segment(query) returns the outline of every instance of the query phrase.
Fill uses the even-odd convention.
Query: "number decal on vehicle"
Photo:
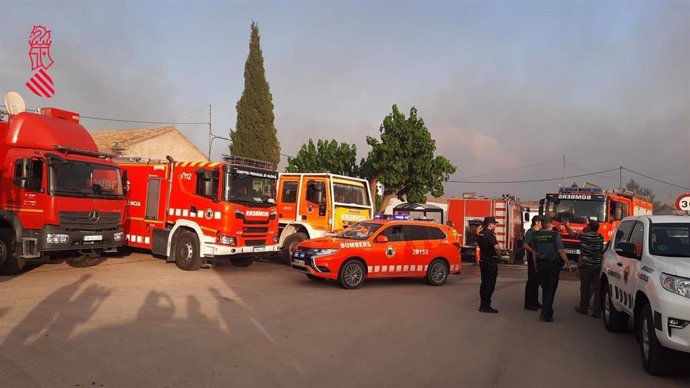
[[[413,249],[412,252],[413,255],[427,255],[429,254],[429,250],[427,249]]]

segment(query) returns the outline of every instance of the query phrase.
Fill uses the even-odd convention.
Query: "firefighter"
[[[534,311],[536,311],[543,307],[539,302],[539,289],[540,285],[539,278],[537,271],[537,262],[536,251],[531,247],[534,234],[542,228],[542,218],[539,216],[533,216],[531,223],[531,227],[525,234],[523,245],[527,259],[528,265],[528,278],[525,287],[525,292],[524,309]]]
[[[453,240],[455,242],[460,242],[459,235],[456,229],[453,221],[449,220],[446,224],[449,228],[452,234]]]
[[[553,322],[553,304],[562,266],[566,265],[570,273],[572,271],[559,233],[552,231],[553,221],[549,216],[542,220],[542,229],[534,233],[532,240],[532,248],[536,251],[537,261],[537,269],[539,276],[542,289],[543,301],[543,306],[540,319],[546,322]]]
[[[498,263],[500,259],[500,248],[494,232],[497,222],[494,217],[485,217],[483,222],[481,231],[477,235],[477,244],[480,250],[480,270],[481,274],[480,297],[481,299],[479,311],[485,313],[498,313],[498,311],[491,306],[491,299],[494,292],[498,273]]]

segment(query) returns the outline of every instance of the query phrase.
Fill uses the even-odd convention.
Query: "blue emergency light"
[[[377,219],[398,220],[410,220],[410,216],[409,215],[399,214],[391,215],[393,214],[376,214],[374,218]]]

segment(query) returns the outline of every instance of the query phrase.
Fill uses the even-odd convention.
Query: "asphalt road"
[[[0,277],[0,387],[207,387],[230,386],[401,387],[440,386],[500,387],[588,386],[667,387],[690,387],[690,367],[667,379],[648,376],[641,367],[637,345],[632,334],[616,335],[606,332],[599,320],[575,314],[578,282],[562,279],[557,296],[554,324],[540,322],[537,313],[522,310],[525,268],[502,266],[495,298],[496,315],[478,313],[478,268],[466,264],[462,275],[452,276],[444,287],[432,287],[417,279],[369,281],[359,290],[344,291],[330,282],[316,283],[276,262],[259,262],[246,269],[227,264],[195,272],[185,272],[145,254],[136,253],[84,269],[74,269],[63,264],[45,265],[15,277]]]

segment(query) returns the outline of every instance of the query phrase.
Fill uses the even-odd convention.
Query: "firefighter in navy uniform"
[[[533,234],[532,241],[533,248],[536,252],[537,262],[537,269],[542,289],[543,307],[540,319],[549,322],[553,322],[553,304],[562,266],[566,265],[570,273],[572,271],[559,233],[552,231],[553,221],[550,217],[545,217],[542,222],[543,228]]]
[[[497,222],[494,217],[485,217],[482,225],[483,227],[481,231],[477,233],[477,244],[480,250],[480,270],[481,274],[480,297],[481,299],[479,311],[485,313],[497,313],[498,311],[491,306],[491,299],[495,289],[498,272],[498,263],[500,259],[500,248],[494,232]]]

